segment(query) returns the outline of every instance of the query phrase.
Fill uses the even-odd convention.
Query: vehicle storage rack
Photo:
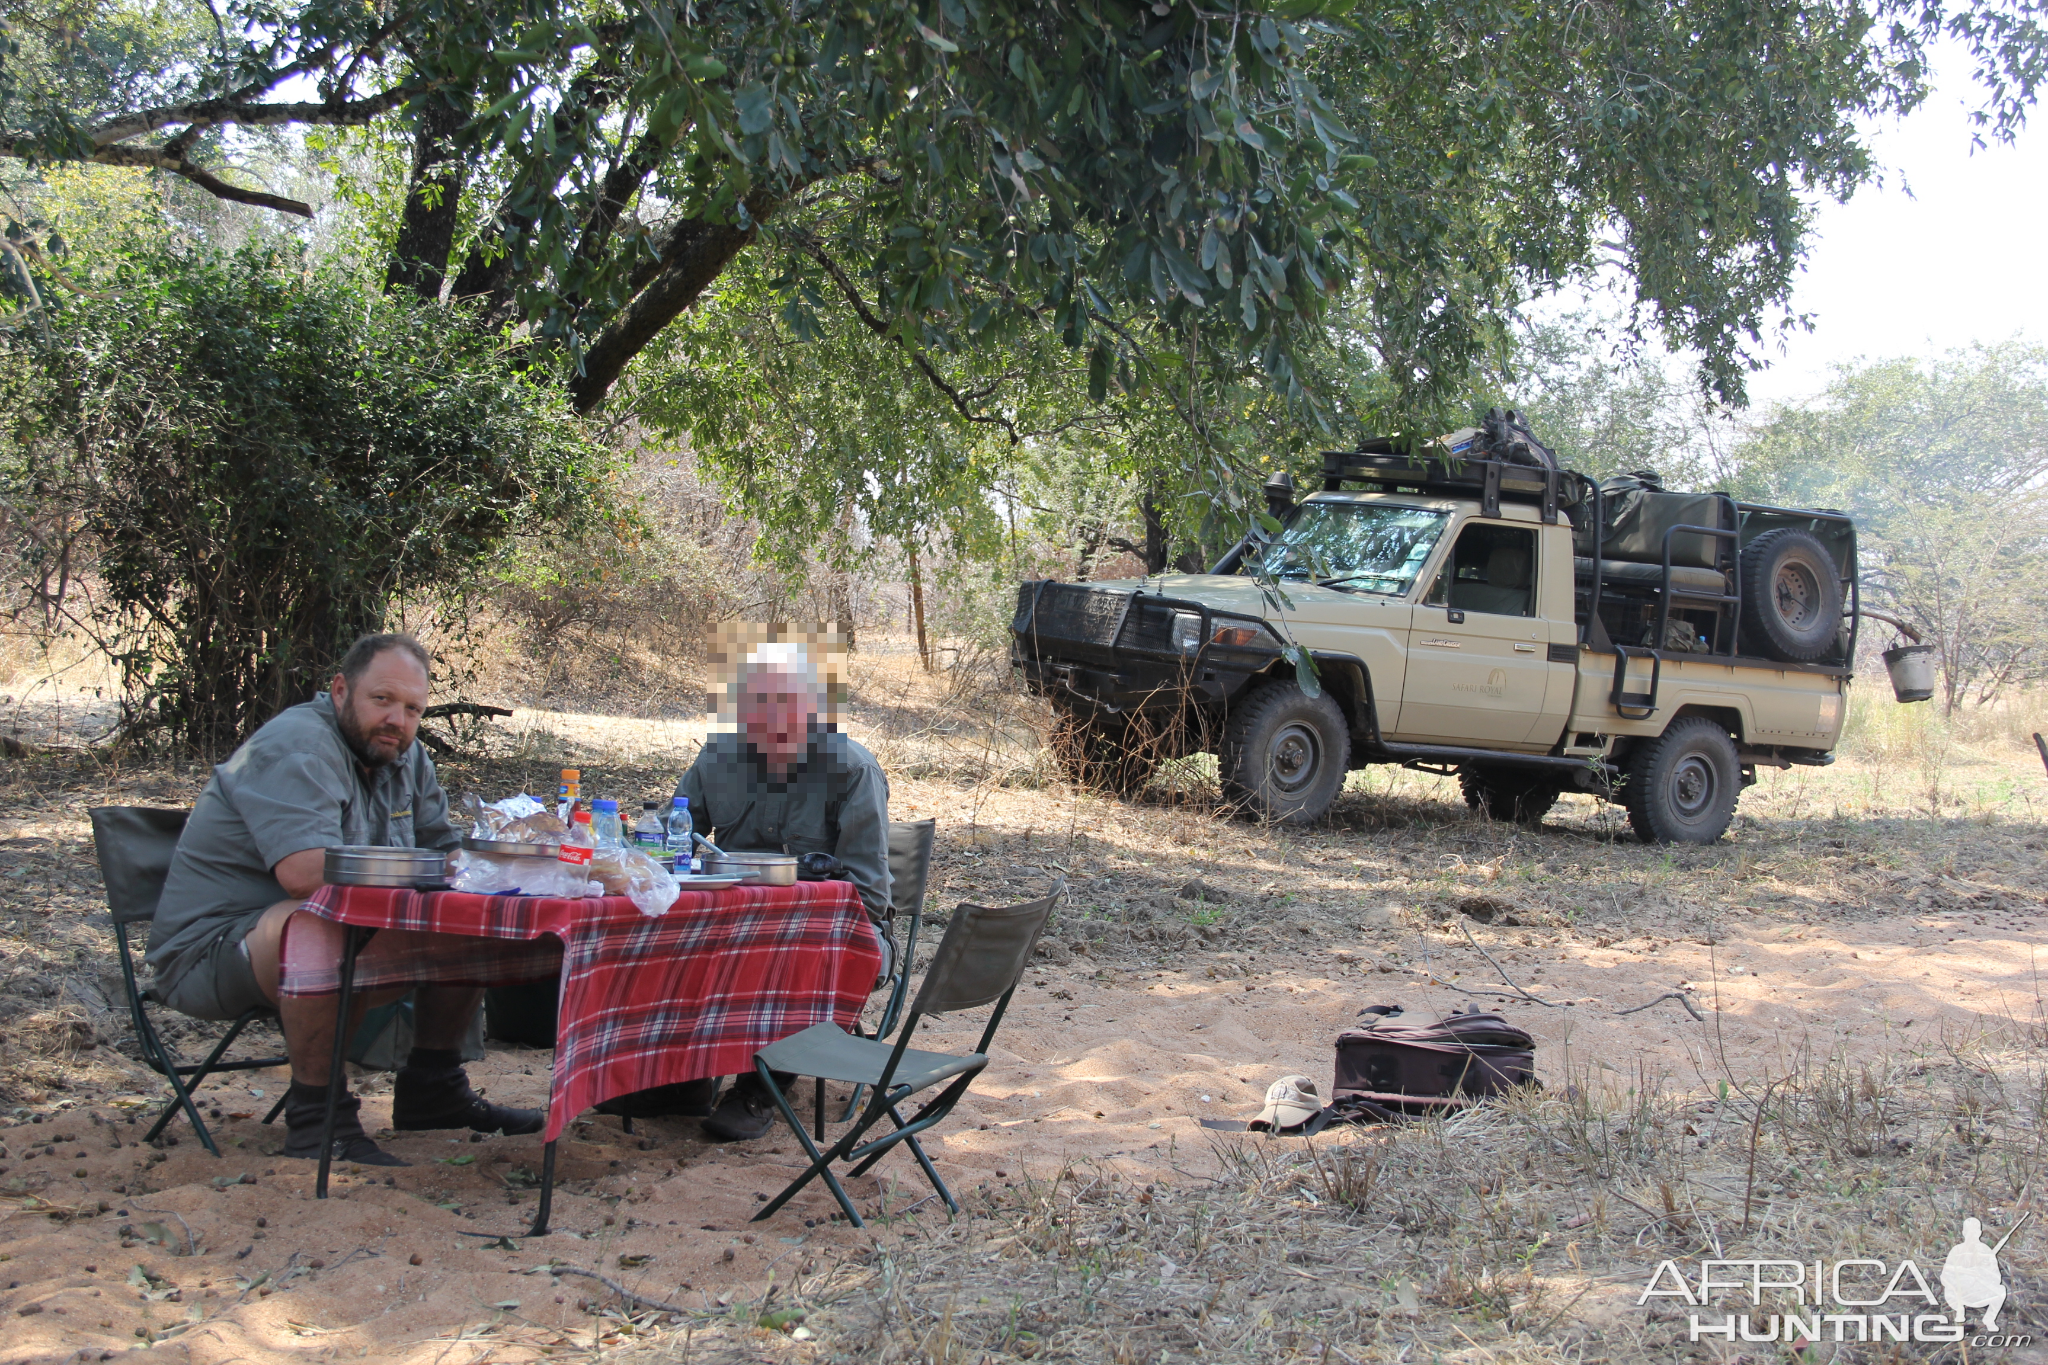
[[[1677,660],[1716,662],[1848,676],[1853,664],[1860,621],[1860,587],[1852,540],[1846,576],[1850,636],[1840,665],[1795,663],[1740,654],[1741,584],[1739,557],[1743,524],[1752,515],[1854,525],[1846,512],[1790,508],[1738,501],[1724,492],[1713,495],[1726,506],[1726,526],[1679,525],[1667,528],[1664,537],[1658,613],[1653,646],[1625,645],[1610,640],[1598,614],[1604,590],[1605,498],[1598,482],[1579,472],[1460,456],[1434,457],[1399,454],[1390,438],[1375,438],[1348,452],[1323,452],[1323,492],[1341,492],[1349,484],[1393,492],[1478,498],[1484,516],[1497,518],[1502,500],[1536,504],[1545,524],[1555,524],[1560,508],[1585,507],[1591,512],[1592,569],[1584,618],[1578,622],[1580,644],[1596,653],[1613,653],[1616,663],[1609,701],[1624,719],[1646,719],[1656,713],[1662,664],[1668,655]],[[1713,593],[1673,584],[1672,543],[1677,534],[1700,534],[1731,541],[1737,558],[1731,573],[1732,591]],[[1729,615],[1722,648],[1705,655],[1663,648],[1674,599],[1710,604]],[[1627,691],[1627,669],[1631,660],[1648,660],[1652,666],[1647,691]]]

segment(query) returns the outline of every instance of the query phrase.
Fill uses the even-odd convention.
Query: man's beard
[[[391,764],[409,747],[400,733],[387,728],[378,731],[376,736],[366,733],[356,713],[353,699],[336,709],[336,719],[345,742],[365,769],[377,769]],[[398,743],[389,754],[381,754],[370,747],[370,740],[379,736],[388,736]]]

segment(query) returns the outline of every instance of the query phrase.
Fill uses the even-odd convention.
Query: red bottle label
[[[564,844],[558,850],[557,858],[559,862],[580,866],[588,866],[592,860],[594,849],[590,847]]]

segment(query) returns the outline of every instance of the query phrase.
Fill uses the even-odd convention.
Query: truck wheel
[[[1538,827],[1561,793],[1561,786],[1555,778],[1538,770],[1503,767],[1466,766],[1459,769],[1460,784],[1469,808],[1484,811],[1494,821]]]
[[[1061,712],[1048,739],[1048,748],[1056,763],[1077,785],[1122,796],[1132,796],[1148,783],[1160,763],[1159,745],[1135,729],[1128,718],[1085,716]]]
[[[1782,527],[1759,536],[1743,550],[1740,561],[1742,621],[1746,634],[1772,657],[1789,662],[1811,662],[1823,656],[1835,643],[1842,620],[1841,586],[1833,560],[1819,540],[1807,531]]]
[[[1685,842],[1709,845],[1720,837],[1731,822],[1742,783],[1738,753],[1729,733],[1714,721],[1698,716],[1678,719],[1659,738],[1640,744],[1629,764],[1622,798],[1636,835],[1645,843]]]
[[[1326,692],[1312,699],[1291,682],[1265,684],[1230,711],[1219,750],[1219,765],[1226,796],[1241,802],[1261,818],[1287,824],[1306,824],[1322,816],[1335,801],[1348,769],[1349,731],[1341,710]]]

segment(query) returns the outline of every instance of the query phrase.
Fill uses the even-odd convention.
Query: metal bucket
[[[1925,701],[1932,699],[1936,679],[1935,646],[1923,644],[1908,644],[1894,647],[1883,652],[1882,656],[1889,673],[1896,700],[1902,703]]]

